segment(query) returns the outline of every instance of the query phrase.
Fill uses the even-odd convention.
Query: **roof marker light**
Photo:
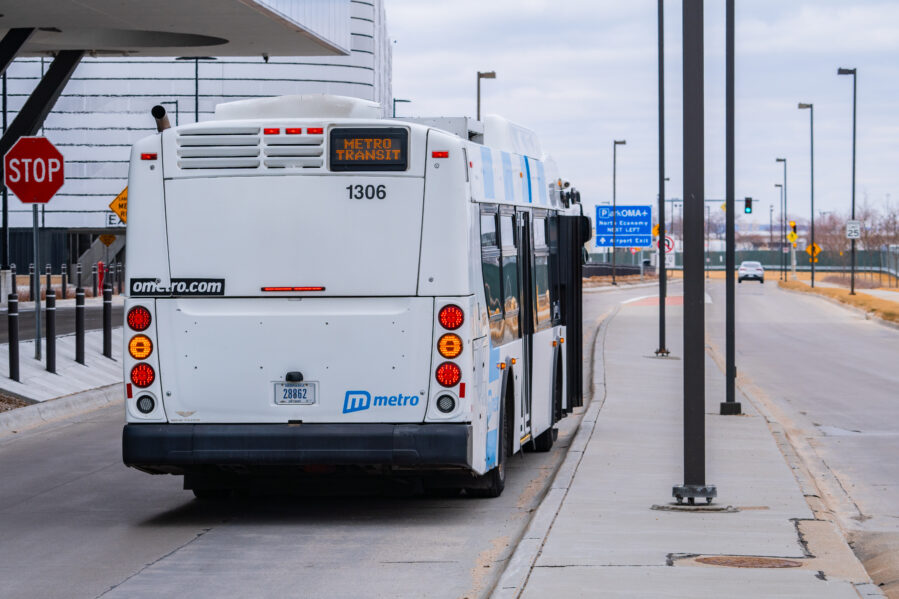
[[[432,158],[448,158],[449,156],[449,152],[447,151],[433,151],[432,154]]]
[[[275,135],[280,134],[280,128],[264,128],[262,132],[266,135]]]
[[[158,153],[141,153],[141,160],[157,160],[158,155],[156,154]]]
[[[302,128],[286,128],[285,131],[286,134],[301,134],[302,132]]]
[[[325,286],[270,286],[268,287],[262,287],[260,291],[269,292],[314,291],[325,291]]]
[[[323,128],[317,128],[309,127],[311,128],[307,128],[307,133],[311,135],[319,135],[323,134]]]

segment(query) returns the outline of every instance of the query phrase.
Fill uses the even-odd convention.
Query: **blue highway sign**
[[[614,240],[615,247],[646,247],[652,245],[652,213],[651,206],[645,205],[618,205],[615,210],[617,218],[613,218],[613,211],[611,206],[596,206],[596,247],[611,247],[613,243],[613,231],[617,223],[617,233]]]

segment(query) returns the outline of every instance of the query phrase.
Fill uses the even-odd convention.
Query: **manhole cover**
[[[797,561],[779,558],[748,556],[709,556],[696,558],[696,562],[709,565],[742,568],[788,568],[801,567],[802,563]]]

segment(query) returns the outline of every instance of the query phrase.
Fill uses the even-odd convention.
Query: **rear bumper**
[[[216,466],[371,465],[384,465],[432,467],[471,467],[471,425],[462,424],[378,424],[126,424],[123,430],[122,447],[124,465],[151,472],[183,472],[199,467]]]

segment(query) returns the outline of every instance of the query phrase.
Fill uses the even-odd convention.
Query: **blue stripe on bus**
[[[526,180],[527,188],[527,194],[528,202],[531,203],[533,202],[529,164],[529,159],[522,155],[521,159],[524,166],[525,175],[524,179]]]
[[[515,202],[512,174],[511,157],[507,152],[501,152],[502,160],[505,199],[508,202]]]
[[[484,183],[484,193],[485,199],[495,199],[494,179],[493,172],[492,153],[490,148],[482,146],[481,148],[482,160],[482,172]]]

